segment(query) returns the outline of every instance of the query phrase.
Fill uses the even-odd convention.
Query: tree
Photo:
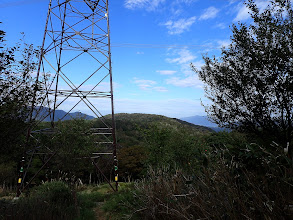
[[[60,121],[55,124],[55,131],[50,134],[46,133],[35,134],[34,136],[38,141],[38,153],[41,153],[47,156],[40,160],[40,157],[34,157],[32,166],[31,167],[29,175],[32,176],[49,157],[49,152],[57,152],[57,154],[50,160],[48,164],[39,175],[39,180],[43,180],[46,175],[51,178],[60,178],[61,171],[68,178],[71,180],[77,180],[74,178],[79,178],[83,181],[87,181],[90,174],[96,170],[89,157],[96,152],[98,147],[95,143],[95,138],[91,129],[93,124],[92,121],[88,121],[83,118],[73,118],[75,119],[64,121]],[[49,122],[45,122],[39,125],[46,128]]]
[[[206,85],[205,89],[207,97],[212,101],[212,104],[205,106],[207,113],[212,120],[222,127],[237,129],[255,134],[265,140],[276,142],[279,146],[286,147],[289,143],[289,154],[292,155],[293,121],[292,123],[293,106],[293,14],[291,1],[274,0],[270,2],[268,7],[262,12],[258,9],[256,3],[252,0],[245,3],[249,10],[253,21],[250,25],[240,23],[232,25],[232,30],[231,43],[227,48],[223,48],[221,57],[219,58],[204,56],[205,65],[198,71],[192,66],[193,70],[197,72],[200,78]]]
[[[182,128],[169,126],[163,126],[159,124],[154,124],[150,128],[145,130],[145,140],[146,160],[145,164],[154,168],[159,168],[166,167],[171,170],[180,169],[189,174],[198,171],[200,167],[205,159],[205,152],[210,149],[206,144],[204,140],[205,134],[199,133],[195,133],[194,131]]]
[[[29,45],[23,42],[21,42],[12,47],[7,47],[5,44],[5,32],[0,30],[0,131],[0,145],[1,155],[0,159],[4,162],[13,159],[19,159],[19,155],[23,153],[19,148],[23,140],[23,136],[26,132],[28,116],[35,91],[41,91],[41,83],[36,83],[32,75],[32,73],[35,69],[37,65],[37,58],[39,51],[34,48],[33,45]],[[39,99],[41,97],[38,93]]]
[[[1,150],[0,159],[0,183],[6,184],[13,183],[16,167],[16,161],[20,159],[20,156],[23,152],[22,146],[24,146],[25,135],[27,126],[28,113],[29,111],[28,107],[32,99],[32,95],[36,84],[34,82],[31,73],[34,69],[36,65],[35,58],[38,53],[38,51],[34,49],[32,45],[28,45],[24,43],[20,43],[12,47],[7,47],[5,44],[5,32],[0,29],[0,152]],[[16,58],[22,56],[22,58]]]
[[[146,158],[146,153],[144,148],[140,146],[129,146],[131,147],[126,147],[122,148],[118,151],[119,169],[119,175],[126,180],[127,178],[132,179],[137,179],[142,176],[143,172],[145,171],[145,167],[144,165]]]

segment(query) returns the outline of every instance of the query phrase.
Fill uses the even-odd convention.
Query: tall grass
[[[76,199],[74,195],[70,189],[65,183],[61,182],[49,182],[34,188],[27,197],[22,197],[18,200],[13,201],[9,201],[1,200],[2,204],[0,206],[2,208],[0,217],[3,219],[25,219],[35,220],[43,219],[41,220],[62,219],[72,219],[77,216],[77,203]]]
[[[293,201],[292,180],[292,163],[281,155],[275,156],[272,153],[270,158],[265,154],[260,154],[258,160],[262,163],[258,165],[258,170],[249,169],[239,162],[231,161],[227,160],[221,153],[217,152],[217,154],[210,155],[209,159],[211,160],[208,166],[203,166],[201,170],[196,173],[189,174],[192,178],[191,184],[187,184],[187,179],[183,172],[165,169],[149,169],[148,178],[135,185],[136,190],[140,192],[139,194],[134,194],[134,200],[141,201],[136,203],[136,207],[132,206],[132,212],[140,216],[140,219],[166,219],[170,220],[191,219],[234,219],[238,220],[247,219],[292,219],[293,216],[290,210]],[[127,216],[131,219],[131,214]]]

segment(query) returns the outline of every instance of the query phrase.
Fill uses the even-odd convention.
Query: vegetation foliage
[[[205,109],[219,125],[234,129],[233,131],[216,133],[204,127],[191,125],[176,119],[171,119],[163,116],[140,114],[116,114],[118,143],[119,177],[119,192],[112,192],[108,185],[90,185],[100,183],[102,180],[88,161],[80,160],[95,149],[90,129],[100,127],[99,120],[86,121],[82,119],[61,122],[56,124],[54,139],[49,135],[40,137],[41,142],[51,149],[60,152],[47,165],[36,179],[37,186],[30,189],[28,193],[18,200],[12,200],[9,192],[0,188],[0,219],[94,219],[98,217],[112,219],[242,219],[291,219],[293,215],[292,211],[293,199],[293,167],[291,154],[292,148],[292,48],[292,5],[290,1],[272,1],[270,6],[261,13],[253,1],[249,0],[246,4],[251,11],[254,23],[248,26],[240,23],[232,27],[231,45],[222,51],[221,59],[204,57],[206,64],[198,73],[203,81],[208,85],[207,92],[212,104]],[[0,180],[2,184],[13,181],[14,158],[13,151],[18,149],[22,142],[18,139],[8,144],[8,151],[0,155]],[[11,100],[6,92],[14,89],[11,85],[6,88],[4,83],[18,82],[12,64],[17,62],[14,57],[14,49],[2,49],[1,58],[4,64],[1,70],[5,77],[0,89],[8,89],[0,98],[4,100]],[[15,110],[11,107],[11,116],[8,101],[0,104],[0,115],[4,123],[14,122]],[[41,156],[33,159],[31,169],[27,175],[33,175],[45,159]],[[26,125],[26,117],[20,117],[21,124]],[[14,135],[13,130],[6,130],[10,138]],[[0,42],[3,43],[4,32],[0,32]],[[40,123],[39,129],[47,127],[47,123]],[[17,112],[27,109],[17,105]],[[97,163],[106,164],[110,161],[97,160]],[[282,148],[289,147],[289,156]],[[78,180],[89,185],[76,184]],[[11,102],[13,107],[15,101],[12,94]],[[106,115],[105,121],[112,120]],[[112,170],[105,174],[111,176]],[[22,103],[31,103],[29,99]],[[132,183],[121,183],[126,180]],[[5,145],[1,145],[3,151]]]
[[[220,58],[204,56],[205,66],[199,71],[193,68],[198,73],[201,80],[207,85],[205,90],[208,98],[212,101],[211,105],[206,106],[206,110],[212,120],[223,127],[235,129],[250,133],[255,136],[260,137],[265,144],[275,141],[283,148],[289,147],[289,153],[292,157],[293,121],[292,122],[293,109],[293,60],[292,62],[293,50],[292,40],[293,38],[293,13],[291,1],[274,0],[269,2],[268,6],[264,11],[260,11],[253,0],[249,0],[246,4],[251,13],[253,21],[250,25],[244,23],[240,23],[232,25],[232,29],[231,44],[222,50],[222,55]]]
[[[0,31],[0,132],[0,168],[0,183],[4,183],[10,185],[12,181],[12,177],[15,176],[16,166],[16,161],[20,159],[25,147],[25,135],[27,127],[31,103],[36,96],[35,103],[39,103],[41,99],[42,81],[36,82],[32,74],[36,67],[37,63],[37,58],[39,51],[30,44],[26,44],[23,39],[19,43],[12,47],[7,47],[5,43],[5,31]]]
[[[13,47],[6,47],[4,38],[6,33],[2,31],[0,33],[0,112],[0,131],[1,129],[0,138],[1,148],[5,147],[5,151],[1,149],[2,155],[1,153],[2,159],[4,156],[8,160],[19,158],[19,152],[24,152],[18,148],[21,144],[23,148],[23,132],[24,134],[27,126],[27,120],[29,117],[30,106],[33,101],[34,97],[36,97],[35,101],[37,104],[41,97],[40,91],[42,90],[42,86],[41,82],[36,82],[32,76],[32,72],[35,70],[37,63],[37,57],[40,52],[31,45],[27,44],[22,41]],[[34,96],[35,92],[37,96]]]
[[[0,218],[7,219],[73,219],[77,215],[75,205],[75,199],[69,187],[65,183],[61,182],[49,182],[34,188],[30,195],[27,197],[22,197],[16,201],[9,201],[1,200],[1,202],[5,204],[0,207],[1,213]]]

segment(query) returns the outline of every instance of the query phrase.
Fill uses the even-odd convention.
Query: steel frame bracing
[[[91,134],[98,137],[94,141],[97,148],[87,156],[90,163],[92,163],[114,190],[118,191],[118,177],[117,168],[115,125],[113,95],[113,88],[110,43],[109,6],[108,0],[49,0],[49,6],[37,72],[37,83],[43,79],[43,87],[42,91],[35,91],[30,117],[30,126],[27,133],[27,144],[25,153],[20,164],[17,195],[19,196],[24,189],[26,189],[32,180],[47,164],[52,158],[58,155],[58,151],[51,149],[38,141],[39,134],[48,134],[53,139],[56,131],[56,121],[64,119],[70,113],[77,110],[81,106],[88,109],[101,122],[101,126],[97,128],[93,128]],[[111,167],[114,171],[115,186],[112,185],[109,179],[105,176],[95,160],[97,157],[110,156],[112,161]],[[33,158],[37,155],[44,155],[43,165],[40,168],[31,178],[26,180],[28,171],[31,165]],[[50,117],[51,124],[48,128],[36,130],[36,126],[41,122]],[[56,111],[59,109],[68,109],[67,114],[61,118],[57,118]],[[111,110],[111,118],[110,122],[104,118],[102,111]],[[35,147],[30,147],[31,139],[35,140]],[[36,101],[40,92],[42,98]]]

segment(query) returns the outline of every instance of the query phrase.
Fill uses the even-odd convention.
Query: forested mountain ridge
[[[117,141],[120,147],[143,146],[145,145],[145,134],[146,132],[155,128],[160,129],[160,130],[165,129],[186,135],[187,134],[193,136],[199,134],[205,134],[214,132],[214,130],[210,128],[203,126],[193,124],[179,119],[166,117],[166,116],[150,114],[134,113],[119,113],[115,115],[116,133]],[[73,119],[82,118],[86,119],[92,126],[97,128],[106,126],[101,120],[97,118],[87,120],[89,118],[79,117],[70,118]],[[106,124],[111,125],[111,115],[105,115],[104,120]],[[40,124],[40,128],[45,128],[49,126],[48,121],[44,120],[44,122]]]
[[[175,118],[169,118],[165,116],[160,115],[148,114],[134,113],[130,114],[126,113],[115,114],[115,119],[117,134],[117,143],[123,147],[136,146],[142,146],[144,141],[144,135],[145,131],[154,127],[165,129],[176,130],[177,132],[181,132],[185,134],[187,133],[193,135],[200,133],[206,133],[215,132],[210,128],[206,127],[192,124]],[[102,126],[101,125],[102,122],[98,119],[93,119],[94,123],[94,127]],[[111,115],[106,115],[105,118],[109,125],[111,119]]]
[[[199,125],[195,125],[191,123],[175,118],[170,118],[165,116],[152,114],[134,113],[117,113],[119,114],[115,114],[115,119],[117,128],[122,125],[119,124],[123,122],[129,123],[133,123],[138,124],[144,127],[148,127],[150,124],[157,123],[162,125],[180,127],[188,128],[195,131],[208,132],[213,132],[213,130],[207,127]],[[111,116],[106,114],[105,118],[109,119]]]

